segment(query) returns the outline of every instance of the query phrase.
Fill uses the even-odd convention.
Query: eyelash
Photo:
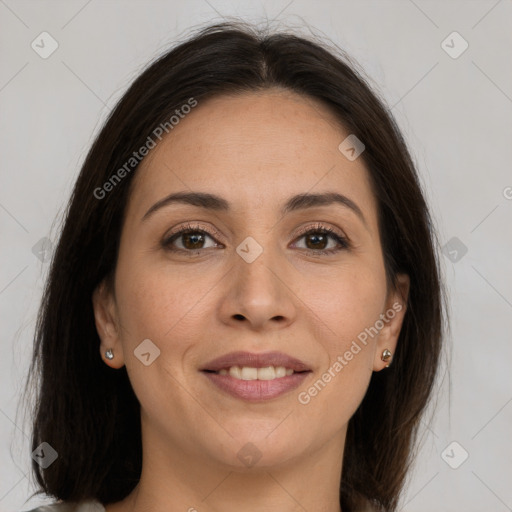
[[[351,246],[348,239],[339,234],[331,228],[320,224],[317,224],[300,231],[297,236],[298,239],[310,234],[326,234],[337,242],[340,247],[333,249],[305,249],[308,253],[316,255],[331,255],[339,251],[349,249]],[[199,233],[207,235],[213,239],[215,236],[219,236],[215,230],[210,231],[203,229],[199,226],[190,224],[186,224],[167,237],[162,242],[162,246],[167,250],[171,252],[183,252],[187,253],[191,256],[200,254],[204,249],[190,250],[178,248],[173,248],[171,244],[182,235],[188,233]]]

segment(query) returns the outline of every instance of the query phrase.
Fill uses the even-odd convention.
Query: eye
[[[183,226],[163,240],[162,244],[167,250],[174,251],[182,251],[192,253],[205,249],[218,246],[219,244],[214,240],[213,236],[205,230],[189,224],[184,226]],[[205,246],[207,239],[210,239],[213,243]]]
[[[300,235],[299,239],[304,239],[305,247],[299,247],[315,254],[332,254],[344,249],[348,249],[350,246],[348,239],[335,231],[329,227],[321,225],[315,225],[317,226],[306,228]],[[296,243],[294,247],[298,247]]]
[[[188,255],[199,254],[202,250],[214,247],[222,247],[222,244],[217,243],[214,237],[216,233],[212,233],[198,226],[188,224],[181,227],[167,237],[162,242],[162,246],[167,250],[173,252],[181,252],[188,253]],[[294,244],[295,248],[303,249],[314,255],[326,255],[333,254],[342,250],[350,248],[350,244],[347,238],[329,227],[319,224],[302,230],[299,234],[299,240],[303,239],[305,246],[301,247],[299,243]],[[209,238],[210,244],[206,245]]]

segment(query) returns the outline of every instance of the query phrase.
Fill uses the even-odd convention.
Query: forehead
[[[361,209],[371,212],[375,207],[368,173],[361,158],[350,162],[337,148],[349,134],[333,113],[318,100],[281,90],[268,90],[212,98],[200,103],[174,127],[143,160],[134,178],[128,212],[138,214],[169,193],[179,191],[198,191],[214,193],[225,197],[237,209],[279,207],[290,195],[330,190],[339,192],[357,201]]]

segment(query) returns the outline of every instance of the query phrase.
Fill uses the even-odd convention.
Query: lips
[[[242,367],[260,368],[271,367],[284,367],[287,369],[291,369],[295,372],[304,372],[312,370],[303,362],[286,354],[280,352],[252,353],[239,351],[226,354],[215,359],[204,365],[202,371],[218,372],[223,369],[228,369],[235,366]]]
[[[232,352],[207,363],[201,370],[202,374],[219,390],[233,397],[251,402],[260,402],[276,398],[298,387],[313,372],[304,362],[280,352],[269,352],[260,354],[245,352]]]

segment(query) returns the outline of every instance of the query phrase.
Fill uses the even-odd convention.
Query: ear
[[[120,332],[114,297],[112,292],[107,284],[106,280],[103,280],[96,288],[93,293],[92,298],[96,329],[100,338],[100,356],[107,365],[113,368],[118,369],[124,365],[124,357],[119,334]],[[108,359],[104,353],[111,348],[114,355],[114,359]]]
[[[381,315],[380,318],[384,325],[380,331],[377,341],[373,369],[375,371],[380,371],[388,366],[392,362],[392,358],[396,351],[397,343],[406,311],[410,285],[410,277],[406,274],[398,274],[396,290],[392,290],[388,295],[386,303],[386,308]],[[386,361],[381,360],[383,353],[387,348],[391,353],[391,358]]]

